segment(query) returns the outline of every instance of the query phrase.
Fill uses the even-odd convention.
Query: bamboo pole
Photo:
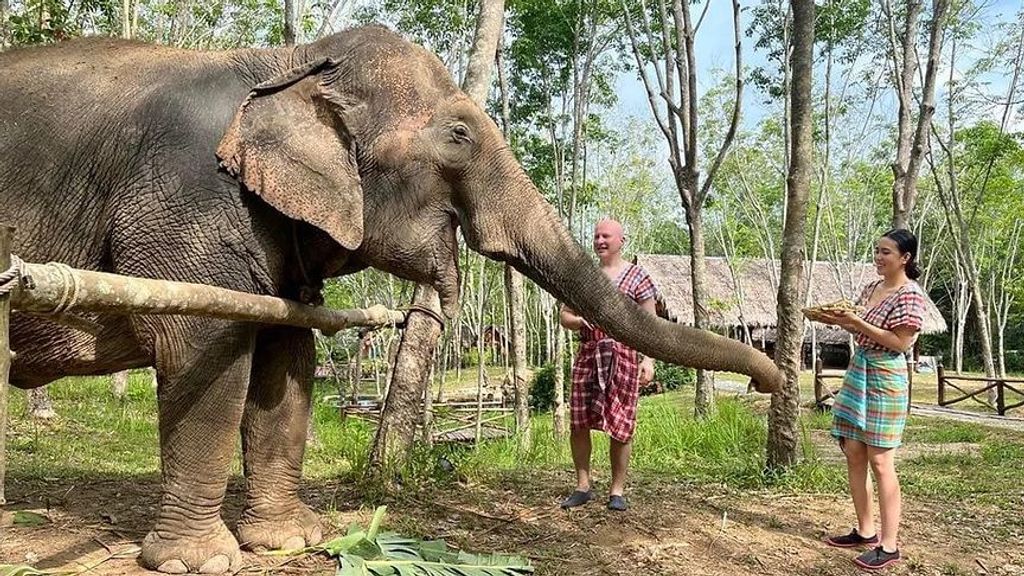
[[[25,263],[25,275],[32,280],[13,292],[11,302],[13,309],[25,312],[59,315],[70,312],[83,312],[150,315],[158,314],[210,316],[223,319],[285,325],[318,329],[329,336],[340,330],[357,326],[381,326],[404,323],[406,314],[377,305],[365,309],[339,310],[310,306],[291,300],[247,293],[205,285],[163,280],[130,277],[101,272],[74,269],[60,264],[39,264]]]
[[[0,294],[0,506],[6,504],[5,493],[7,415],[8,409],[7,403],[9,375],[11,360],[11,351],[9,347],[9,333],[10,299],[9,295]],[[11,263],[10,254],[15,229],[8,225],[0,224],[0,272],[8,269]]]

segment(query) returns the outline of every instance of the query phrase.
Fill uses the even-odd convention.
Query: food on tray
[[[855,313],[861,313],[865,308],[845,298],[837,301],[823,304],[803,309],[802,312],[808,319],[816,321],[821,321],[824,316],[834,314],[838,312]]]

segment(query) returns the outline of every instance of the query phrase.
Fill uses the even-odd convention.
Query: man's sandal
[[[568,509],[584,505],[593,499],[593,492],[589,490],[585,491],[576,490],[561,502],[561,509]]]
[[[628,508],[628,503],[625,498],[621,495],[611,495],[608,502],[607,507],[609,510],[618,511],[626,511]]]

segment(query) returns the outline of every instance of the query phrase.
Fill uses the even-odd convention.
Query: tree
[[[439,296],[433,288],[419,284],[416,289],[412,306],[399,349],[387,397],[370,458],[370,473],[379,473],[389,466],[400,466],[415,438],[415,430],[420,401],[427,390],[433,360],[441,330]],[[505,0],[480,0],[477,30],[467,74],[463,82],[463,90],[482,107],[490,84],[491,64],[494,60],[502,27]]]
[[[508,306],[508,330],[512,351],[512,374],[515,397],[516,430],[520,448],[529,448],[532,439],[529,400],[529,389],[527,355],[525,304],[524,299],[525,293],[523,276],[507,263],[504,267],[504,282]],[[504,58],[505,42],[500,37],[496,58],[496,64],[499,86],[501,113],[501,126],[503,134],[507,141],[510,118],[509,92]]]
[[[671,15],[666,0],[659,0],[653,26],[645,0],[641,0],[638,11],[622,3],[629,38],[639,75],[647,92],[649,107],[669,147],[669,162],[684,211],[690,238],[691,273],[695,328],[706,329],[709,323],[707,278],[702,213],[716,175],[734,139],[739,123],[743,85],[740,9],[738,0],[732,1],[735,51],[735,97],[729,128],[702,181],[698,159],[698,93],[696,56],[694,46],[695,36],[711,2],[706,3],[702,17],[694,24],[691,17],[689,1],[673,0]],[[697,373],[695,411],[698,417],[706,416],[713,405],[714,387],[711,375],[702,370]],[[649,70],[654,70],[654,81]],[[633,20],[639,21],[639,30]]]
[[[785,468],[796,463],[798,443],[796,426],[799,408],[799,395],[800,354],[803,340],[803,320],[800,309],[803,302],[803,273],[807,204],[811,182],[813,111],[812,90],[815,7],[813,0],[792,0],[793,25],[792,48],[790,53],[792,76],[791,102],[790,106],[792,122],[791,139],[791,157],[787,184],[788,206],[782,244],[782,258],[778,302],[778,335],[775,360],[786,375],[786,386],[772,397],[769,416],[769,432],[767,450],[768,469]]]
[[[590,111],[591,104],[612,102],[614,98],[611,88],[612,50],[617,30],[612,3],[607,0],[516,0],[511,2],[508,26],[511,38],[506,53],[510,71],[510,142],[533,180],[552,202],[571,231],[578,222],[577,213],[589,191],[587,161],[589,144],[601,136],[599,121]],[[550,351],[549,360],[557,366],[565,365],[567,353],[567,332],[556,320],[559,304],[549,297],[545,300],[551,306],[544,311]],[[564,435],[567,430],[563,370],[555,370],[554,428],[557,435]]]
[[[955,77],[962,44],[968,41],[978,28],[977,18],[981,7],[965,1],[951,16],[949,63],[950,67],[946,100],[946,133],[942,134],[932,125],[932,132],[941,149],[942,158],[928,157],[936,189],[943,206],[949,234],[958,263],[961,267],[975,318],[982,363],[987,377],[996,376],[988,305],[982,284],[983,244],[979,241],[985,236],[983,224],[979,219],[986,201],[990,200],[999,180],[993,178],[994,170],[1016,143],[1005,134],[1008,118],[1007,107],[999,126],[987,121],[966,129],[958,129],[958,119],[968,116],[978,104],[971,99],[972,92],[989,63],[984,61],[977,64],[962,78]],[[1016,88],[1017,79],[1015,75],[1009,87],[1005,106],[1010,107]]]
[[[285,46],[294,46],[296,42],[296,8],[294,0],[284,0],[284,16],[283,39]]]
[[[911,134],[912,123],[911,112],[918,58],[916,53],[917,35],[917,23],[922,7],[922,0],[910,0],[906,6],[905,24],[902,35],[897,39],[895,29],[895,17],[889,0],[884,0],[882,4],[889,30],[890,51],[894,84],[899,103],[896,159],[892,165],[894,175],[892,228],[909,228],[917,198],[917,182],[921,164],[928,151],[928,135],[935,110],[935,91],[938,63],[942,47],[946,13],[949,6],[949,0],[933,0],[932,19],[929,30],[928,58],[916,127]]]

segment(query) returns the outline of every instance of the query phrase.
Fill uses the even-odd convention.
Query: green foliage
[[[356,524],[351,525],[346,535],[316,546],[299,550],[272,554],[279,555],[290,555],[306,553],[324,553],[339,560],[338,576],[401,576],[407,574],[416,574],[424,576],[516,576],[533,573],[533,568],[527,559],[517,556],[497,554],[481,555],[450,549],[444,540],[421,540],[379,531],[386,511],[386,506],[380,506],[376,510],[368,528],[364,529]]]
[[[24,2],[11,2],[9,14],[0,13],[0,17],[6,16],[6,22],[0,22],[4,27],[7,34],[0,34],[0,42],[7,36],[12,45],[19,46],[50,43],[90,33],[108,34],[120,25],[117,16],[118,4],[112,0],[84,0],[77,2],[69,2],[58,0],[28,0]]]
[[[479,351],[475,348],[471,348],[462,353],[460,359],[462,368],[467,368],[479,366],[480,358]]]
[[[536,411],[544,412],[552,409],[555,395],[555,364],[547,364],[535,371],[534,378],[530,388],[531,407]],[[568,401],[571,385],[571,367],[567,361],[563,368],[564,377],[564,398]]]
[[[692,368],[684,367],[655,360],[655,380],[663,385],[665,390],[674,390],[693,385],[696,380],[696,373]]]

